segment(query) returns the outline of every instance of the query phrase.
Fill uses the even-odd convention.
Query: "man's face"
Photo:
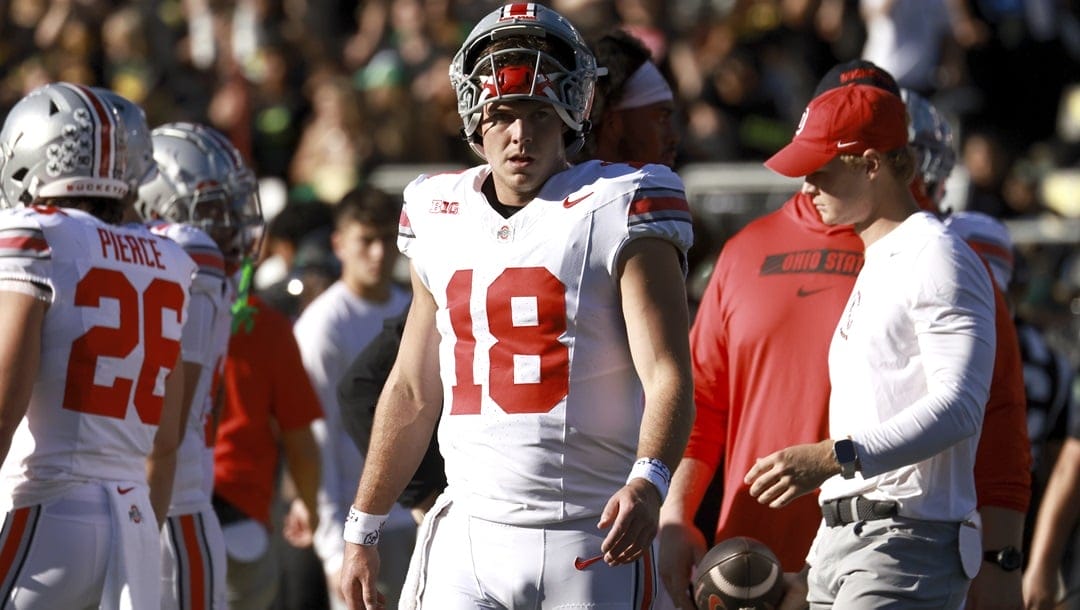
[[[620,115],[617,151],[617,158],[609,159],[601,154],[601,158],[607,161],[656,163],[673,167],[675,160],[678,143],[678,136],[673,122],[674,104],[669,101],[653,103],[642,107],[609,111]]]
[[[379,289],[385,287],[389,282],[398,251],[395,244],[397,233],[397,225],[382,227],[349,219],[331,235],[333,249],[342,266],[342,276],[359,287],[367,289]]]
[[[867,168],[861,164],[847,164],[838,157],[833,159],[819,170],[805,177],[802,192],[810,196],[823,222],[828,225],[860,225],[869,220],[872,210],[872,202],[869,196],[869,181],[867,175]]]
[[[236,268],[245,254],[242,242],[239,238],[240,233],[239,220],[231,210],[230,203],[224,196],[200,197],[190,209],[190,223],[204,230],[215,242],[224,256],[227,268]]]
[[[563,169],[566,165],[563,135],[565,125],[551,104],[542,101],[523,100],[506,102],[494,102],[485,106],[480,127],[484,153],[492,168],[496,193],[501,203],[509,205],[524,205],[533,199],[549,177]]]

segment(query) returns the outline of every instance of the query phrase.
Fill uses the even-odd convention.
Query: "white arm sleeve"
[[[984,268],[967,259],[935,262],[942,264],[959,264],[959,270],[937,270],[931,263],[931,279],[922,284],[928,288],[913,302],[911,315],[914,322],[928,390],[924,397],[879,425],[853,435],[863,476],[868,477],[922,461],[939,453],[957,442],[980,432],[994,364],[996,341],[993,294]]]

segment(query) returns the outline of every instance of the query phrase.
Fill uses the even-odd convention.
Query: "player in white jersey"
[[[680,179],[666,167],[591,162],[570,167],[566,160],[580,145],[587,122],[597,67],[576,30],[562,16],[536,3],[518,3],[499,8],[477,24],[452,63],[451,74],[469,143],[489,163],[460,173],[418,178],[406,190],[398,247],[411,259],[414,296],[398,357],[378,407],[366,465],[345,530],[347,545],[341,588],[352,608],[379,608],[377,589],[379,527],[422,457],[437,420],[440,446],[445,458],[448,487],[423,520],[401,608],[650,608],[658,586],[652,551],[659,510],[670,476],[667,467],[681,457],[693,416],[684,281],[686,252],[692,242],[690,216]]]
[[[179,418],[182,375],[179,371],[180,340],[194,264],[180,248],[140,227],[117,227],[127,206],[126,133],[121,118],[101,96],[82,86],[56,82],[33,91],[15,105],[0,132],[0,190],[7,209],[0,213],[0,308],[4,311],[0,350],[0,508],[7,513],[0,536],[0,606],[19,608],[151,608],[160,602],[158,523],[148,481],[172,481]]]
[[[183,328],[182,355],[185,379],[186,418],[172,498],[162,536],[163,609],[226,608],[226,551],[221,526],[212,506],[213,446],[217,415],[210,385],[227,349],[232,318],[230,307],[236,293],[226,276],[239,267],[244,237],[243,224],[258,217],[258,201],[251,172],[243,163],[238,152],[217,130],[192,123],[171,123],[154,128],[151,137],[157,174],[140,188],[136,209],[155,233],[166,236],[182,246],[199,267],[192,286],[188,321]]]

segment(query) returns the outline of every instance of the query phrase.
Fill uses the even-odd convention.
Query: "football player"
[[[168,237],[180,245],[199,266],[191,290],[191,303],[181,342],[185,383],[184,404],[186,417],[171,502],[162,535],[163,610],[202,607],[223,609],[226,605],[226,554],[221,526],[210,502],[213,477],[213,445],[217,418],[211,387],[215,370],[220,366],[229,341],[232,317],[230,307],[236,293],[227,278],[239,268],[244,251],[244,223],[257,220],[259,207],[254,177],[233,145],[219,131],[193,123],[170,123],[155,128],[151,134],[156,175],[140,187],[136,209],[154,233]]]
[[[354,505],[346,521],[342,590],[351,608],[377,608],[382,601],[376,589],[380,527],[423,455],[436,421],[449,484],[424,519],[401,601],[401,608],[556,607],[587,606],[649,607],[658,586],[652,544],[672,465],[679,459],[693,418],[684,281],[686,254],[692,240],[689,210],[680,179],[665,166],[588,162],[570,167],[566,159],[580,148],[589,114],[597,70],[593,56],[574,27],[559,14],[533,2],[501,6],[479,22],[455,56],[450,72],[468,143],[487,163],[458,173],[420,177],[406,188],[398,247],[410,259],[414,295],[398,356],[376,411],[373,435]]]
[[[6,514],[0,540],[0,601],[15,608],[153,608],[160,604],[159,524],[170,489],[152,489],[172,480],[178,437],[183,373],[179,372],[180,342],[194,266],[182,249],[142,227],[118,226],[130,202],[131,177],[127,169],[127,128],[107,100],[87,87],[62,82],[45,85],[22,98],[9,113],[0,132],[0,189],[6,209],[0,215],[0,307],[4,312],[0,339],[0,505]]]

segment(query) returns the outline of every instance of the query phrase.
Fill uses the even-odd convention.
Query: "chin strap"
[[[258,309],[250,304],[250,290],[252,282],[254,266],[250,257],[245,257],[241,265],[241,274],[238,289],[238,295],[231,307],[232,318],[231,327],[231,334],[235,334],[242,328],[245,333],[250,333],[254,325],[254,318]]]

